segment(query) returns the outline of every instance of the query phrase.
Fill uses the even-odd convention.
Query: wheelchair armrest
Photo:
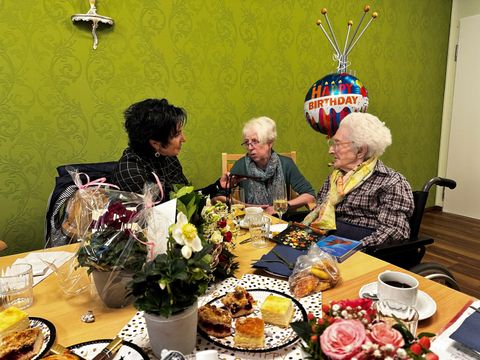
[[[366,252],[374,256],[390,254],[393,254],[406,251],[420,248],[433,243],[435,241],[431,237],[425,236],[420,235],[416,240],[410,240],[406,242],[393,244],[389,244],[382,246],[377,247],[371,250]]]
[[[286,211],[288,212],[284,214],[283,219],[284,220],[288,222],[302,222],[306,216],[307,215],[311,212],[310,211],[300,210],[294,210],[292,211]]]

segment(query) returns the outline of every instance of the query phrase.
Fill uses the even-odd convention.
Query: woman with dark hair
[[[180,162],[177,157],[181,150],[182,145],[186,140],[182,131],[187,121],[187,115],[185,110],[168,103],[167,99],[147,99],[131,105],[124,113],[125,121],[125,128],[128,135],[129,145],[124,151],[113,174],[113,181],[121,190],[142,193],[145,182],[157,182],[153,173],[157,175],[162,184],[165,195],[164,200],[168,200],[168,195],[173,189],[173,184],[185,184],[189,183],[183,172]],[[226,187],[227,176],[225,175],[215,183],[201,190],[206,195],[214,195],[221,193],[221,189]]]

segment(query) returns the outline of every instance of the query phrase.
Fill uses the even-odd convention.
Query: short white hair
[[[380,121],[377,117],[368,113],[354,112],[346,116],[340,123],[339,127],[346,128],[349,134],[350,139],[356,147],[367,146],[367,152],[365,158],[368,159],[372,157],[379,157],[383,154],[387,147],[391,145],[392,141],[391,132],[384,122]]]
[[[272,143],[276,140],[277,136],[276,125],[275,121],[268,117],[262,116],[263,117],[253,118],[246,123],[243,128],[243,133],[244,139],[248,133],[256,133],[258,140],[262,143]]]

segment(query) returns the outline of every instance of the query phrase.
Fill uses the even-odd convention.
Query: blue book
[[[323,238],[316,243],[322,250],[335,257],[339,263],[343,262],[345,260],[361,248],[363,242],[340,237],[334,235],[330,235]]]

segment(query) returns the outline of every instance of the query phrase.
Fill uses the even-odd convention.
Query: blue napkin
[[[284,258],[290,263],[294,265],[297,259],[300,255],[306,255],[309,250],[301,250],[295,249],[289,246],[283,245],[278,244],[269,252],[261,257],[261,259],[252,265],[255,268],[262,269],[267,271],[276,275],[287,277],[291,275],[293,269],[289,269],[288,266],[281,262],[277,256],[272,252],[275,251]],[[264,260],[278,260],[278,262],[268,262]]]
[[[476,311],[465,319],[461,326],[453,333],[450,336],[450,338],[463,344],[469,348],[476,351],[480,351],[480,313]]]

